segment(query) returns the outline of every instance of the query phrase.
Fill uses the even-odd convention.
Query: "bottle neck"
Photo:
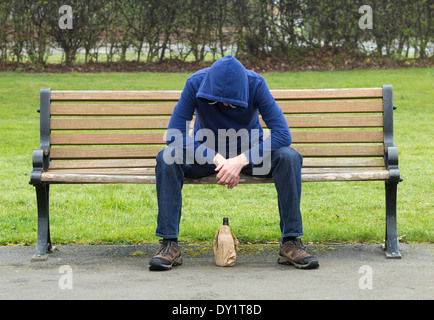
[[[223,218],[223,225],[229,225],[228,220],[228,218]]]

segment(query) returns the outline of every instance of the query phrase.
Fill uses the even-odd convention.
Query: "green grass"
[[[39,88],[50,87],[56,90],[150,90],[164,89],[181,90],[189,73],[165,73],[47,74],[0,73],[0,245],[17,244],[36,244],[37,212],[34,188],[28,184],[32,150],[39,146],[39,115],[36,111],[39,103]],[[401,174],[405,181],[398,186],[398,235],[408,242],[433,242],[433,160],[434,156],[433,139],[434,110],[433,105],[433,69],[410,69],[405,70],[372,70],[329,72],[272,73],[264,74],[270,89],[303,88],[375,87],[385,84],[394,84],[394,104],[398,106],[395,116],[395,144],[399,146]],[[51,233],[53,241],[60,244],[126,244],[156,241],[155,234],[157,211],[155,185],[53,185],[50,189],[50,201]],[[229,217],[232,229],[240,241],[251,242],[276,241],[279,237],[279,220],[276,193],[273,185],[242,185],[232,190],[214,185],[199,186],[185,185],[183,192],[183,211],[180,240],[194,243],[211,241],[224,216]],[[332,183],[303,183],[302,210],[304,222],[304,241],[321,242],[381,242],[384,237],[384,182],[336,182]]]

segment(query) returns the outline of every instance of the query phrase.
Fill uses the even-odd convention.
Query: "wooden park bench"
[[[33,150],[33,168],[30,182],[36,189],[38,213],[38,232],[34,260],[45,260],[52,249],[49,227],[49,185],[54,184],[117,184],[122,183],[155,184],[155,157],[165,146],[164,134],[174,107],[180,96],[181,91],[52,91],[48,89],[40,89],[40,148]],[[393,141],[393,116],[392,85],[386,85],[381,88],[284,90],[271,91],[286,117],[292,132],[293,147],[304,156],[302,182],[360,181],[385,180],[386,218],[386,232],[384,249],[388,258],[401,258],[397,236],[396,209],[397,183],[401,180],[398,165],[398,150]],[[242,175],[240,183],[269,183],[273,180]],[[216,184],[215,176],[194,180],[186,179],[185,183],[202,184]]]

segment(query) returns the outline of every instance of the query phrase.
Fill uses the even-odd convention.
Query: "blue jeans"
[[[184,181],[184,177],[191,178],[199,178],[211,175],[216,173],[214,164],[185,164],[185,156],[182,163],[167,164],[163,158],[164,149],[156,157],[157,164],[155,169],[156,177],[156,184],[158,204],[158,214],[156,236],[166,239],[178,237],[181,216],[182,200],[182,189]],[[276,150],[271,153],[271,168],[268,174],[255,176],[267,178],[273,177],[278,197],[278,205],[280,217],[280,226],[282,237],[294,236],[295,237],[303,235],[302,226],[302,219],[300,210],[301,188],[301,170],[303,159],[299,153],[290,147],[283,147]],[[252,167],[249,165],[243,168],[241,172],[245,174],[253,175]]]

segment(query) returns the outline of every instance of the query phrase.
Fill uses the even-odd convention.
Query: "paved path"
[[[215,267],[211,246],[182,246],[184,253],[184,264],[168,272],[149,272],[147,264],[158,245],[114,246],[61,246],[58,252],[51,254],[48,262],[30,262],[35,247],[16,246],[0,247],[0,300],[11,299],[177,299],[197,300],[208,299],[212,300],[253,299],[265,300],[272,299],[434,299],[434,246],[426,244],[419,245],[401,244],[401,251],[403,258],[399,260],[386,260],[379,245],[311,245],[308,250],[318,257],[321,268],[314,270],[301,270],[277,264],[277,243],[266,245],[243,245],[239,252],[236,266],[231,268]]]

